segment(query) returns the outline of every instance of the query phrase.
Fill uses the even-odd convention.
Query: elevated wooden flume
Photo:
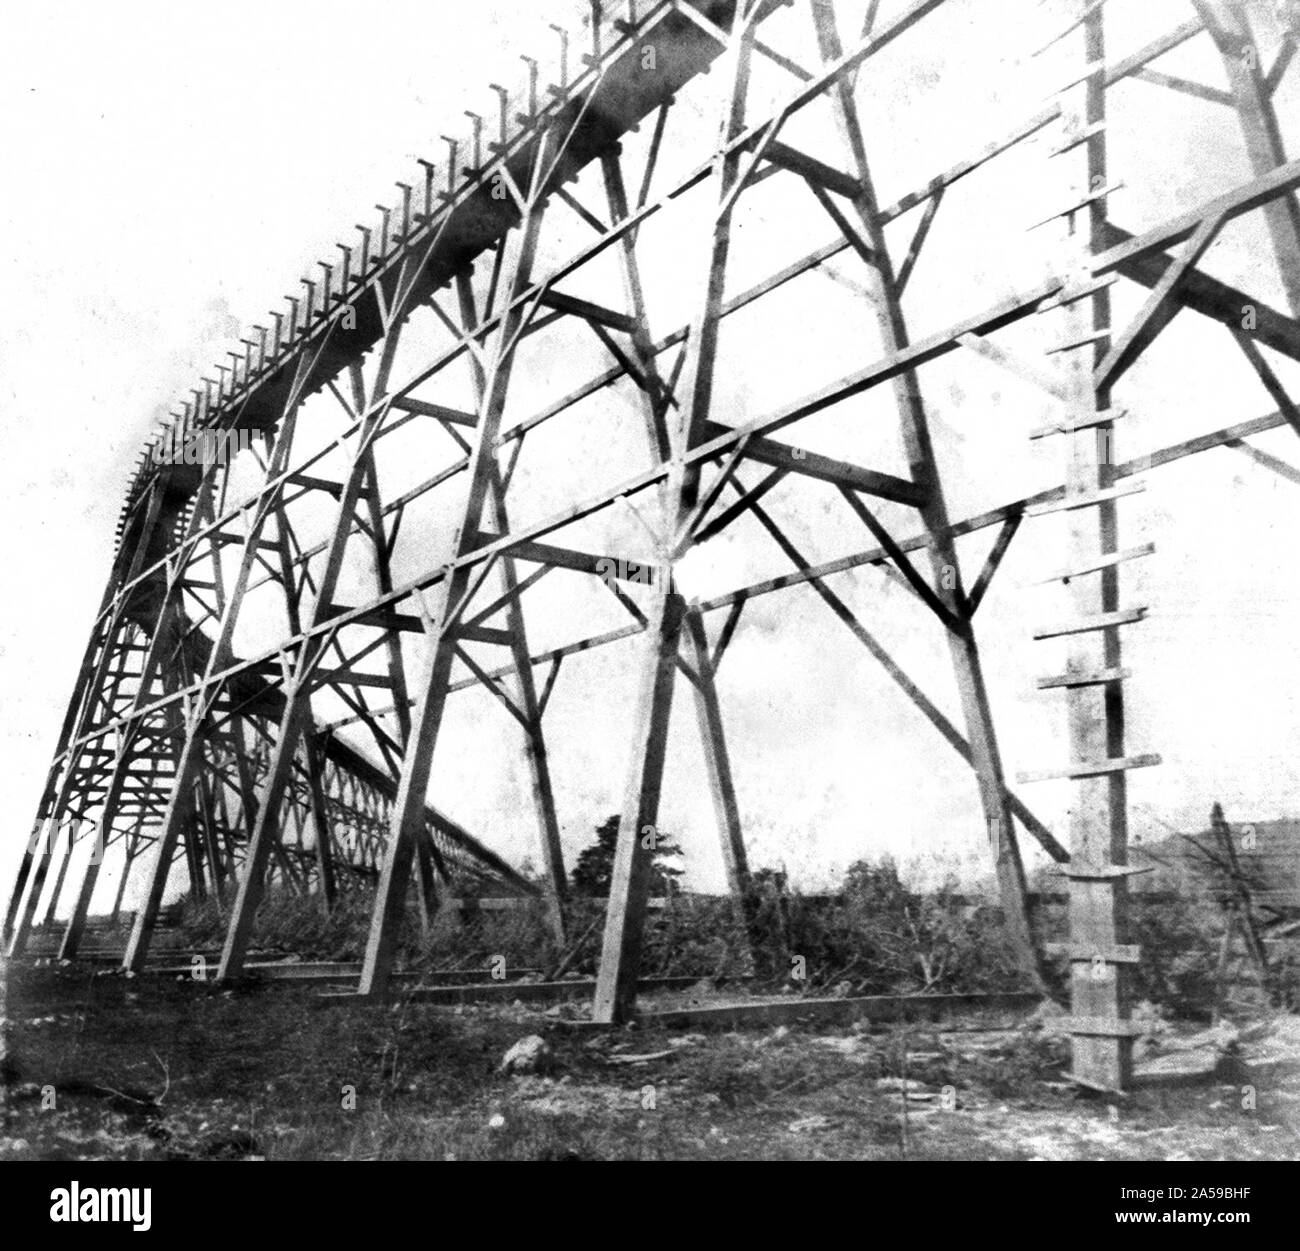
[[[554,81],[532,57],[520,91],[494,86],[500,111],[470,112],[472,128],[336,253],[175,412],[171,434],[246,429],[265,437],[232,465],[156,464],[146,448],[122,510],[116,559],[80,668],[5,923],[9,955],[22,954],[43,902],[52,921],[77,844],[84,853],[59,951],[76,955],[104,859],[119,856],[141,895],[124,965],[141,970],[171,873],[229,907],[220,978],[241,974],[258,903],[272,875],[323,898],[373,882],[376,897],[360,992],[383,995],[412,886],[423,915],[473,885],[525,895],[538,889],[450,816],[433,758],[452,692],[485,688],[523,746],[552,926],[564,930],[565,871],[544,717],[565,658],[626,640],[638,685],[626,722],[628,774],[593,1017],[615,1023],[633,1013],[649,877],[643,830],[658,820],[670,710],[679,676],[696,705],[729,886],[740,895],[749,872],[717,674],[751,600],[795,586],[812,588],[972,770],[1008,926],[1031,989],[1041,984],[1017,829],[1046,847],[1069,880],[1075,1081],[1119,1091],[1131,1080],[1126,774],[1161,758],[1125,740],[1122,638],[1147,612],[1121,593],[1129,562],[1154,550],[1122,541],[1119,515],[1153,470],[1201,451],[1232,447],[1295,477],[1295,470],[1246,440],[1300,420],[1269,356],[1300,360],[1300,161],[1288,160],[1273,103],[1296,54],[1300,17],[1284,4],[1263,34],[1228,0],[1162,5],[1179,25],[1117,54],[1106,41],[1127,0],[1058,0],[1025,24],[1002,7],[951,0],[638,0],[582,6],[579,36],[558,29]],[[1070,780],[1069,829],[1058,838],[1013,790],[1004,768],[977,645],[975,617],[1017,532],[1057,524],[1067,544],[1053,579],[1069,586],[1070,616],[1032,632],[1066,647],[1066,669],[1038,682],[1064,704],[1062,760],[1020,778]],[[953,163],[950,150],[906,195],[880,200],[876,75],[952,38],[953,12],[1009,48],[1032,26],[1054,35],[1022,62],[1030,109]],[[928,367],[952,356],[1035,388],[1049,419],[1024,433],[1064,467],[1057,485],[970,517],[951,513],[924,390]],[[1182,309],[1222,326],[1225,350],[1249,361],[1271,412],[1140,454],[1143,413],[1125,392],[1130,369]],[[1193,207],[1145,187],[1147,227],[1131,232],[1112,221],[1111,200],[1144,180],[1140,162],[1113,169],[1107,141],[1118,123],[1155,146],[1161,125],[1133,121],[1153,91],[1193,111],[1235,110],[1248,174]],[[945,253],[944,298],[914,311],[934,221],[959,212],[973,254],[988,224],[963,188],[1027,144],[1040,149],[1021,212],[1030,281],[1015,293],[962,285],[962,253]],[[736,327],[768,324],[768,351],[780,350],[781,300],[829,279],[852,291],[862,330],[852,355],[829,349],[830,380],[800,354],[782,363],[798,387],[757,409],[720,398],[743,355],[722,351]],[[885,572],[947,639],[964,725],[957,727],[901,668],[831,583],[850,569]],[[532,587],[555,572],[605,586],[627,615],[620,626],[536,653],[525,622]],[[677,572],[689,553],[742,525],[774,541],[794,571],[702,600],[685,598]],[[742,288],[732,262],[767,181],[805,207],[783,236],[811,250]],[[773,515],[773,499],[835,498],[871,545],[814,565]],[[1249,214],[1262,218],[1270,250],[1259,261],[1275,305],[1210,276],[1201,262],[1222,231]],[[864,450],[880,432],[883,398],[904,473],[833,457],[773,436],[833,416]],[[655,231],[691,235],[686,319],[668,332],[650,312]],[[560,491],[534,499],[524,444],[569,437]],[[1226,90],[1162,71],[1157,63],[1194,41],[1222,58]],[[957,542],[982,530],[996,537],[980,568],[963,570]],[[521,414],[541,374],[558,397]],[[1123,287],[1143,293],[1135,317],[1115,315]],[[632,415],[627,438],[600,425],[615,408]],[[483,752],[500,751],[501,726],[483,727]],[[890,122],[893,143],[910,132],[906,109]],[[604,368],[581,374],[596,349]]]

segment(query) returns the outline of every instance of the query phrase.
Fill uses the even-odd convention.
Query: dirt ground
[[[4,986],[2,1159],[190,1159],[385,1158],[486,1159],[1300,1159],[1300,1016],[1263,1017],[1208,1032],[1203,1025],[1156,1023],[1140,1045],[1144,1068],[1171,1084],[1144,1088],[1118,1104],[1081,1092],[1062,1079],[1069,1052],[1051,1011],[968,1016],[941,1027],[820,1027],[814,1023],[730,1032],[682,1033],[649,1026],[602,1033],[571,1026],[580,1009],[519,1004],[454,1008],[398,1002],[382,1008],[321,1008],[313,991],[282,984],[235,992],[186,981],[48,966],[11,971]]]

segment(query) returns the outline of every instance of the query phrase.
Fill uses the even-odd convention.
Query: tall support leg
[[[34,846],[27,852],[29,871],[24,882],[25,888],[14,916],[7,953],[8,958],[12,959],[24,952],[44,889],[56,841],[60,832],[59,827],[49,824],[43,829],[39,829],[33,839]]]
[[[593,1008],[593,1020],[605,1023],[624,1022],[634,1010],[652,862],[650,844],[645,836],[657,822],[678,651],[686,609],[685,601],[671,587],[656,596],[649,615],[640,689],[637,700],[630,772],[623,802],[618,840],[612,869],[603,945]]]
[[[567,878],[560,839],[560,831],[540,708],[528,646],[523,611],[519,601],[518,582],[513,560],[507,557],[502,560],[502,580],[506,591],[511,597],[506,607],[506,628],[510,636],[510,648],[516,671],[516,695],[524,717],[525,753],[538,828],[538,836],[547,878],[546,904],[549,928],[559,947],[565,944],[564,904],[567,894]],[[509,531],[503,489],[498,479],[493,495],[495,503],[493,510],[494,522],[499,533]]]
[[[10,959],[22,953],[48,869],[48,854],[42,858],[35,853],[46,831],[55,831],[63,818],[76,774],[77,754],[72,745],[99,711],[114,663],[121,663],[120,649],[127,626],[124,602],[113,603],[118,587],[138,574],[161,511],[161,492],[154,491],[133,549],[124,547],[113,569],[98,619],[105,624],[92,636],[61,731],[56,763],[51,767],[28,849],[24,853],[6,917],[5,934]]]
[[[199,807],[201,793],[199,782],[205,767],[202,763],[188,792],[188,818],[184,827],[184,835],[182,847],[189,884],[189,894],[191,899],[199,903],[206,901],[207,889],[204,871],[203,852],[200,834],[201,819]],[[178,718],[173,718],[174,728],[179,732],[181,728]]]
[[[314,683],[314,670],[327,644],[314,643],[301,646],[285,693],[286,701],[258,800],[257,820],[253,829],[217,975],[219,981],[239,976],[252,930],[253,919],[264,892],[267,866],[279,836],[280,815],[299,743],[312,724],[311,693]],[[356,456],[340,493],[335,522],[312,608],[303,628],[311,629],[324,622],[332,609],[332,602],[373,455],[373,444],[391,408],[383,400],[407,308],[411,278],[406,266],[398,280],[399,295],[386,321],[386,335],[373,390],[373,402],[356,434]]]
[[[928,492],[920,513],[930,537],[929,554],[935,592],[949,612],[947,639],[958,687],[1007,927],[1024,974],[1034,986],[1043,986],[1042,957],[1029,919],[1025,875],[1006,792],[1005,778],[971,614],[963,582],[918,376],[911,371],[900,374],[894,384],[911,478]],[[867,280],[886,352],[905,350],[910,341],[897,281],[876,198],[852,84],[842,77],[832,90],[832,101],[861,190],[853,199],[874,263]],[[824,61],[833,62],[843,56],[832,0],[812,0],[819,47]]]
[[[368,513],[370,531],[374,540],[373,565],[378,588],[383,595],[392,591],[393,583],[387,538],[377,473],[373,461],[368,465],[364,498]],[[396,633],[390,632],[385,641],[389,677],[403,753],[409,740],[410,726],[409,692],[400,640]],[[428,840],[421,839],[416,847],[417,889],[423,933],[428,934],[440,901]],[[359,367],[350,370],[355,404],[362,408],[365,400],[364,378]]]
[[[203,764],[204,724],[209,709],[221,693],[221,684],[212,681],[222,665],[228,663],[240,611],[255,567],[265,525],[281,502],[284,482],[263,497],[250,524],[237,574],[226,601],[218,632],[204,675],[203,690],[195,706],[187,710],[185,731],[176,762],[174,782],[163,820],[156,837],[158,850],[124,956],[123,968],[134,973],[143,970],[177,842],[192,811],[190,791]],[[300,359],[286,404],[280,431],[267,468],[266,481],[272,483],[285,475],[301,394],[313,361],[304,353]]]
[[[1130,996],[1129,965],[1111,959],[1117,946],[1127,941],[1127,775],[1122,770],[1078,780],[1070,811],[1070,877],[1071,1003],[1073,1019],[1087,1021],[1086,1031],[1073,1035],[1073,1078],[1083,1085],[1106,1091],[1124,1091],[1131,1082],[1133,1039],[1126,1035]],[[1123,683],[1119,680],[1066,689],[1071,761],[1120,760],[1125,754]],[[1095,421],[1111,407],[1109,390],[1096,390],[1093,373],[1110,351],[1111,301],[1105,289],[1066,308],[1069,342],[1102,335],[1093,348],[1067,353],[1066,376],[1080,421]],[[1086,497],[1113,485],[1113,422],[1104,422],[1066,435],[1067,493]],[[1078,508],[1069,513],[1070,568],[1094,568],[1119,550],[1117,506],[1111,499],[1095,507]],[[1077,89],[1084,96],[1082,124],[1090,136],[1084,146],[1086,187],[1108,186],[1105,86],[1096,74]],[[1121,640],[1118,626],[1070,635],[1068,669],[1079,674],[1121,671]],[[1080,621],[1120,610],[1118,568],[1114,564],[1095,575],[1070,580],[1072,609]],[[1097,199],[1069,219],[1072,257],[1083,264],[1106,246],[1105,200]],[[1095,11],[1085,20],[1085,62],[1106,58],[1103,13]]]
[[[701,612],[693,606],[687,611],[685,632],[694,673],[693,681],[698,722],[711,793],[713,797],[722,853],[737,926],[748,947],[750,939],[750,920],[748,911],[750,875],[739,809],[716,684],[716,673]]]
[[[672,561],[690,541],[683,533],[700,498],[699,465],[683,458],[702,438],[710,408],[734,204],[745,182],[737,153],[716,156],[711,179],[715,205],[708,264],[699,309],[692,321],[679,397],[678,419],[672,434],[672,465],[663,495],[664,523],[670,529],[663,553],[670,558],[662,569],[648,617],[631,747],[631,756],[611,881],[602,951],[593,1006],[593,1020],[604,1023],[621,1023],[634,1012],[652,861],[652,841],[644,836],[657,822],[675,673],[687,609],[673,582]],[[727,91],[720,128],[720,150],[743,129],[752,47],[752,13],[739,4],[725,57]]]
[[[88,687],[97,667],[96,660],[99,649],[99,635],[92,632],[65,716],[55,752],[55,762],[50,768],[33,827],[34,834],[40,830],[47,813],[51,811],[60,790],[59,782],[66,769],[57,762],[68,747],[79,724],[79,712],[86,701]],[[23,854],[5,913],[3,939],[7,945],[10,941],[35,860],[34,843],[29,843]],[[116,582],[116,573],[110,581],[100,608],[99,617],[109,611]]]
[[[506,625],[515,672],[516,696],[522,716],[525,752],[538,828],[539,847],[547,879],[547,911],[549,927],[559,947],[565,944],[564,904],[567,893],[567,880],[540,705],[536,690],[515,560],[506,554],[499,562]],[[509,533],[509,518],[505,496],[506,486],[499,471],[493,473],[489,489],[489,514],[496,534]],[[462,321],[467,332],[478,320],[472,288],[466,275],[457,283]],[[471,361],[479,405],[483,404],[488,379],[481,358]]]
[[[77,896],[60,944],[59,955],[60,960],[75,959],[83,933],[106,850],[102,824],[97,829],[87,865],[80,884]],[[119,908],[133,854],[128,850],[116,901],[112,912],[115,918]]]
[[[458,645],[458,620],[454,618],[478,584],[476,566],[456,563],[443,583],[440,613],[428,640],[426,658],[416,688],[416,702],[393,810],[359,988],[362,995],[382,996],[387,989],[403,913],[413,854],[425,836],[426,796],[434,752],[449,691],[450,674]],[[544,209],[543,186],[547,144],[543,146],[522,213],[514,261],[504,289],[503,306],[507,311],[496,329],[470,459],[466,506],[453,549],[456,560],[465,557],[482,544],[481,529],[486,505],[498,470],[495,448],[515,356],[516,341],[531,314],[518,302],[530,279]]]
[[[102,687],[112,656],[112,641],[123,624],[122,607],[113,608],[113,599],[122,574],[123,557],[119,557],[107,585],[96,620],[106,624],[93,630],[82,661],[61,729],[55,752],[55,761],[50,768],[33,827],[32,839],[22,858],[5,915],[3,938],[6,944],[10,943],[31,872],[36,862],[34,852],[35,842],[44,822],[59,820],[67,795],[67,784],[75,761],[70,758],[61,763],[60,759],[81,731]],[[139,553],[131,569],[138,568]]]
[[[138,855],[140,838],[138,830],[131,834],[124,850],[124,862],[110,914],[110,925],[116,925],[121,909],[131,871]],[[86,915],[83,911],[79,924],[77,938],[79,942]],[[87,910],[91,900],[88,894],[86,900]],[[98,868],[94,871],[97,877]],[[87,888],[83,884],[83,891]]]
[[[309,731],[304,737],[303,764],[307,777],[308,799],[316,841],[317,882],[326,913],[332,909],[336,895],[331,823],[321,781],[323,761],[316,734]],[[294,568],[290,548],[290,525],[285,508],[277,510],[278,548],[282,581],[290,630],[296,634],[301,630],[301,619],[298,605],[301,588],[295,586]],[[400,700],[405,694],[394,687],[394,696]],[[373,481],[373,464],[369,468],[369,480]],[[372,514],[372,525],[378,524]]]
[[[337,898],[337,888],[332,823],[328,802],[322,782],[323,754],[317,734],[309,733],[306,737],[304,748],[305,765],[308,773],[309,803],[315,835],[315,848],[319,890],[327,912],[332,910]]]
[[[61,851],[59,857],[59,866],[41,926],[50,926],[54,922],[56,911],[63,889],[72,853],[73,843],[73,828],[70,824],[62,831],[64,836],[61,842]]]
[[[200,809],[204,855],[208,870],[211,895],[219,909],[224,902],[225,871],[222,851],[218,838],[218,804],[211,781],[211,774],[205,770],[200,776]]]
[[[1244,135],[1248,157],[1255,176],[1263,176],[1288,162],[1270,89],[1265,85],[1264,72],[1245,7],[1227,0],[1193,0],[1221,54]],[[1293,193],[1274,198],[1262,208],[1291,312],[1300,316],[1300,199]]]
[[[720,703],[716,687],[716,677],[701,612],[693,607],[686,616],[686,632],[694,675],[697,713],[711,791],[714,797],[724,862],[730,889],[738,897],[744,896],[749,884],[749,869]]]
[[[137,757],[136,745],[145,723],[138,718],[129,727],[119,742],[94,835],[96,843],[60,946],[61,957],[68,960],[75,957],[84,927],[85,917],[95,886],[104,850],[111,836],[130,775],[130,766]],[[178,555],[171,566],[162,595],[154,628],[142,658],[131,710],[136,713],[149,702],[156,676],[161,670],[167,690],[174,690],[177,682],[166,664],[177,654],[181,632],[181,605],[187,559]],[[210,472],[200,489],[199,499],[191,515],[181,550],[188,552],[211,503],[216,473]],[[189,861],[192,885],[197,875],[201,881],[201,868],[192,854]],[[169,711],[165,718],[169,728],[176,728],[175,713]],[[140,557],[132,565],[132,571],[139,566]]]

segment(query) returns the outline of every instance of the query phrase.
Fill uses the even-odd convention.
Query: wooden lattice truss
[[[1300,19],[1286,3],[1269,20],[1267,57],[1239,4],[1189,0],[1176,27],[1116,56],[1105,35],[1120,0],[1049,5],[1056,36],[1038,63],[1056,74],[1045,104],[882,204],[873,166],[877,69],[921,51],[952,6],[990,27],[1017,21],[997,5],[757,0],[647,0],[592,8],[579,56],[562,30],[557,80],[544,89],[536,60],[522,94],[499,88],[500,120],[474,117],[472,134],[327,265],[175,414],[174,437],[215,430],[255,431],[254,448],[231,465],[140,464],[123,513],[117,559],[77,679],[6,924],[11,954],[22,950],[58,846],[57,900],[73,839],[122,849],[128,870],[153,843],[125,966],[142,968],[173,862],[230,906],[220,977],[240,973],[257,904],[272,872],[325,898],[372,872],[377,889],[361,992],[383,994],[413,875],[425,907],[474,883],[527,892],[523,877],[428,802],[434,753],[451,694],[475,686],[494,695],[524,744],[553,927],[562,932],[565,874],[543,717],[565,658],[635,637],[638,692],[627,724],[630,765],[595,1003],[597,1020],[620,1020],[633,1010],[650,855],[642,831],[658,819],[670,706],[680,670],[697,708],[731,889],[745,890],[747,860],[715,676],[749,601],[796,584],[813,588],[974,771],[1008,925],[1032,985],[1040,978],[1016,827],[1041,843],[1070,877],[1074,1077],[1089,1086],[1121,1090],[1129,1080],[1126,772],[1160,761],[1125,744],[1122,633],[1146,611],[1120,599],[1124,564],[1152,548],[1122,546],[1118,514],[1148,472],[1209,448],[1237,447],[1296,479],[1297,471],[1245,440],[1300,420],[1269,357],[1300,359],[1300,162],[1287,160],[1273,104],[1295,52]],[[1070,731],[1068,761],[1039,777],[1071,778],[1075,792],[1064,846],[1007,785],[977,647],[976,614],[1020,526],[1063,512],[1071,617],[1035,636],[1067,639],[1068,665],[1039,685],[1062,692]],[[1037,388],[1052,417],[1030,436],[1061,451],[1060,484],[969,517],[950,514],[923,387],[929,365],[981,356]],[[1111,451],[1143,418],[1111,401],[1131,368],[1182,308],[1221,324],[1227,350],[1244,354],[1276,411],[1121,462]],[[1236,110],[1251,176],[1193,207],[1180,203],[1132,234],[1111,221],[1110,125],[1156,90],[1195,109]],[[953,280],[913,334],[910,296],[942,205],[967,214],[962,237],[973,252],[992,225],[961,199],[968,178],[1037,147],[1031,176],[1052,216],[1023,246],[1042,263],[1024,289],[990,298]],[[831,277],[853,300],[861,332],[851,371],[827,382],[798,356],[782,361],[792,398],[744,408],[717,398],[737,359],[722,352],[733,329],[767,317],[770,350],[780,351],[780,298]],[[950,650],[964,725],[954,725],[903,671],[830,583],[840,572],[881,569],[927,609]],[[684,598],[676,573],[688,555],[742,524],[776,542],[794,571],[701,601]],[[627,617],[618,627],[534,652],[524,612],[551,574],[608,589]],[[807,205],[784,238],[831,237],[763,278],[740,286],[729,262],[768,179]],[[798,446],[798,432],[832,410],[864,429],[855,404],[891,399],[905,470],[890,473]],[[811,485],[836,492],[872,545],[817,566],[775,518],[774,500]],[[1262,217],[1270,247],[1259,268],[1283,308],[1211,277],[1200,264],[1220,232],[1249,213]],[[691,298],[675,330],[651,329],[649,248],[690,238]],[[1151,68],[1186,43],[1210,40],[1226,67],[1226,91]],[[524,444],[569,437],[569,471],[548,494],[519,469]],[[61,952],[75,954],[104,854],[89,858]],[[957,541],[984,530],[997,536],[981,568],[962,572]],[[1133,317],[1114,315],[1119,290],[1144,293]],[[542,376],[558,398],[522,411]],[[594,342],[606,355],[598,374],[579,374]],[[615,435],[600,420],[616,407],[631,423]],[[393,462],[419,473],[394,489]]]

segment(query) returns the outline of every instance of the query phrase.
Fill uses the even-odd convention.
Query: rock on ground
[[[519,1074],[536,1073],[550,1059],[551,1051],[545,1039],[538,1035],[530,1035],[518,1041],[505,1054],[500,1067],[502,1072]]]

